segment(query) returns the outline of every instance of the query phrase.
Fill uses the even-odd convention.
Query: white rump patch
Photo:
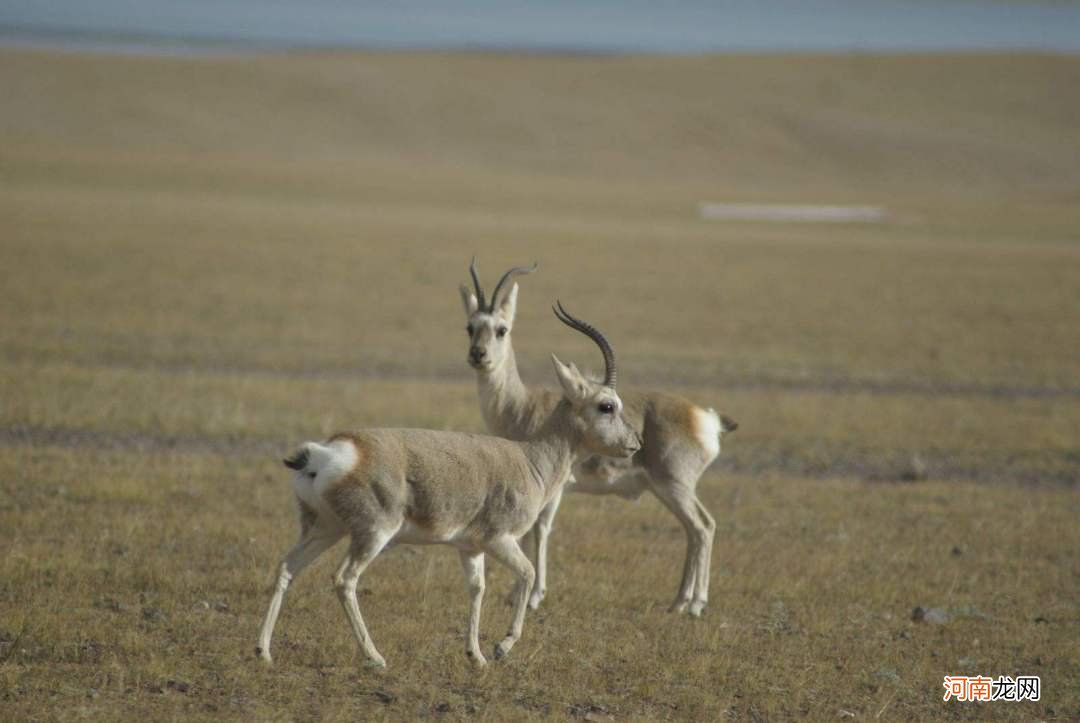
[[[707,410],[695,407],[693,412],[695,417],[695,431],[699,442],[709,457],[710,462],[720,454],[720,442],[721,422],[717,413],[711,408]]]
[[[304,469],[297,471],[293,479],[293,488],[297,496],[308,505],[320,512],[327,509],[322,497],[323,492],[333,483],[339,480],[357,465],[358,454],[354,444],[349,440],[336,440],[325,446],[315,442],[309,442],[304,446],[309,456]]]
[[[336,440],[325,446],[321,445],[313,445],[321,451],[321,465],[313,470],[318,472],[318,478],[324,478],[331,482],[339,479],[355,467],[358,459],[358,454],[355,446],[351,440]],[[312,461],[316,459],[314,448],[312,454]],[[309,468],[313,464],[309,462]]]

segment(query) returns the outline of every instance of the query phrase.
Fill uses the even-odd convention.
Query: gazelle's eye
[[[501,339],[508,333],[508,329],[504,326],[497,327],[496,333],[497,337]]]
[[[467,334],[469,335],[470,339],[474,332],[474,328],[471,324],[466,327]]]
[[[601,413],[606,414],[613,414],[615,410],[614,404],[610,402],[603,402],[598,405],[598,409]]]
[[[317,474],[316,472],[309,472],[309,477],[312,479],[316,478]]]

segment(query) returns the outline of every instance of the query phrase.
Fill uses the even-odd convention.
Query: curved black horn
[[[614,353],[611,346],[600,332],[593,326],[570,315],[557,299],[557,303],[553,310],[557,318],[565,324],[581,332],[593,340],[600,348],[604,357],[606,370],[603,384],[608,387],[615,388],[617,374]]]
[[[519,275],[530,274],[536,271],[538,267],[538,262],[536,262],[530,267],[514,267],[505,272],[499,280],[491,297],[491,307],[488,311],[494,311],[494,307],[498,300],[499,294],[506,281],[512,277]]]
[[[484,293],[481,286],[475,264],[475,255],[471,260],[469,270],[474,284],[479,310],[485,310],[485,300]]]

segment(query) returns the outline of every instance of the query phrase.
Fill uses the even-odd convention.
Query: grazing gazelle
[[[542,508],[561,490],[579,453],[629,457],[641,447],[641,439],[622,414],[623,405],[615,390],[615,359],[611,347],[598,330],[566,313],[560,304],[554,312],[562,322],[588,336],[602,349],[608,380],[602,385],[585,378],[574,365],[552,358],[563,393],[538,423],[535,435],[526,443],[496,437],[432,430],[380,428],[334,435],[326,443],[307,442],[283,462],[295,472],[292,483],[300,511],[301,537],[281,562],[275,591],[260,632],[257,654],[269,663],[271,638],[285,592],[296,575],[344,535],[351,537],[346,556],[334,576],[335,589],[361,648],[371,665],[386,666],[365,628],[355,592],[360,575],[386,546],[394,544],[446,544],[458,549],[471,600],[466,654],[478,664],[487,663],[479,648],[480,610],[485,587],[484,553],[508,567],[516,577],[516,608],[508,634],[495,648],[496,659],[507,654],[520,636],[535,571],[517,542],[532,526]]]
[[[720,453],[720,436],[737,428],[735,421],[677,396],[656,392],[624,393],[625,415],[643,439],[642,449],[629,460],[593,455],[574,466],[574,481],[565,490],[593,494],[615,494],[634,500],[647,488],[679,519],[687,536],[687,548],[680,588],[671,609],[700,617],[707,603],[715,521],[695,494],[700,475]],[[527,389],[519,376],[510,337],[515,315],[518,286],[515,282],[504,292],[505,283],[516,275],[532,273],[537,267],[513,267],[501,276],[490,298],[486,300],[473,260],[470,267],[475,293],[462,284],[461,293],[468,322],[468,362],[476,370],[482,414],[489,431],[512,440],[531,440],[560,397],[556,392],[540,388]],[[547,543],[561,498],[561,489],[540,513],[533,531],[537,580],[528,604],[535,609],[546,594]],[[604,383],[614,385],[614,370],[609,369]]]

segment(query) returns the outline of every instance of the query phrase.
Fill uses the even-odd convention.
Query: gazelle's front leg
[[[511,536],[505,536],[489,542],[485,547],[485,551],[501,563],[507,566],[517,577],[515,609],[514,616],[508,634],[496,647],[494,653],[496,660],[504,657],[511,649],[520,637],[527,608],[529,593],[535,580],[535,573],[532,565],[520,548],[518,541]]]
[[[530,608],[536,610],[546,595],[547,560],[549,540],[555,518],[562,498],[563,488],[559,487],[548,503],[541,511],[532,529],[533,539],[535,546],[535,581],[528,602]]]
[[[261,628],[256,653],[265,663],[272,663],[270,649],[272,634],[279,615],[284,596],[292,580],[323,552],[335,544],[343,536],[343,531],[335,530],[331,531],[309,526],[302,535],[300,540],[285,556],[280,564],[275,590],[268,610]]]
[[[481,666],[486,665],[487,661],[481,651],[479,644],[479,632],[481,609],[485,588],[484,557],[483,553],[475,553],[462,550],[459,554],[468,590],[470,594],[470,612],[467,637],[467,655],[475,663]]]

